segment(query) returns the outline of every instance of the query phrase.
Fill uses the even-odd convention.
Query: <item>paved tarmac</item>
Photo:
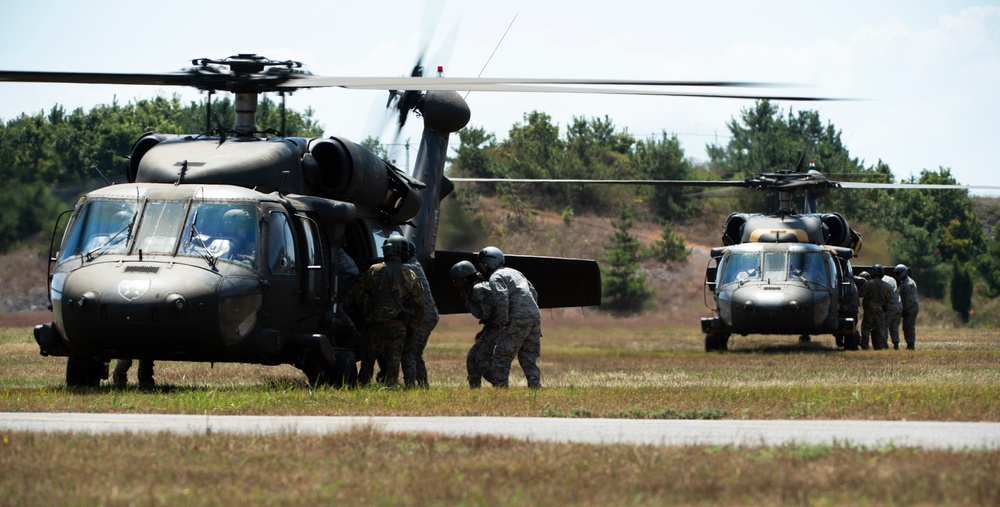
[[[773,446],[788,444],[843,445],[874,447],[889,446],[934,449],[1000,449],[1000,423],[824,420],[659,420],[505,417],[448,417],[266,416],[143,414],[74,413],[0,413],[0,431],[78,432],[91,433],[148,432],[171,432],[181,434],[224,432],[251,434],[320,434],[364,428],[400,433],[427,432],[453,436],[491,435],[536,441],[675,446],[698,445]]]

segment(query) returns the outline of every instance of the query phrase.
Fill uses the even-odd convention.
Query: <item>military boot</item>
[[[126,359],[119,359],[117,362],[112,374],[112,378],[113,386],[119,388],[124,388],[127,384],[127,372],[133,361]]]
[[[153,378],[153,374],[154,364],[152,360],[140,360],[138,370],[138,381],[140,388],[150,389],[155,387],[155,382]]]

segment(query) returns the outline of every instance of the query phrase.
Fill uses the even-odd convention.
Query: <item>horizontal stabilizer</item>
[[[516,269],[524,274],[535,287],[539,295],[539,308],[551,308],[598,306],[601,302],[601,278],[599,266],[595,260],[548,257],[505,255],[505,266]],[[440,314],[467,313],[463,302],[454,288],[450,276],[451,267],[459,261],[466,260],[476,264],[476,252],[439,251],[435,252],[434,265],[427,273]]]

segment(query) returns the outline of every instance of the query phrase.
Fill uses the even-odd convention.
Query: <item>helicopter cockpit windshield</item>
[[[826,260],[830,257],[821,252],[790,252],[788,255],[789,258],[787,280],[795,280],[804,281],[808,283],[812,283],[835,286],[830,279],[831,273],[827,266]]]
[[[226,203],[197,202],[193,205],[182,237],[181,254],[207,255],[214,259],[232,260],[256,270],[257,264],[258,222],[256,207],[249,205],[237,205]]]
[[[721,285],[725,285],[736,282],[743,282],[761,279],[761,254],[758,252],[750,252],[746,253],[733,253],[727,257],[720,271],[722,275]]]
[[[136,205],[132,202],[100,200],[92,200],[87,203],[69,233],[60,260],[64,260],[76,255],[84,255],[91,259],[97,255],[109,253],[125,253],[131,234]]]
[[[767,251],[763,252],[735,252],[728,255],[720,266],[719,277],[719,284],[744,283],[754,281],[797,281],[812,284],[818,284],[830,287],[835,287],[836,270],[828,254],[819,251],[791,252],[781,252]]]

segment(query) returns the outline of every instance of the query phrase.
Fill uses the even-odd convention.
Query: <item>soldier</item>
[[[848,282],[848,286],[843,299],[840,304],[840,315],[845,318],[850,318],[854,320],[855,324],[855,328],[853,334],[836,334],[835,339],[837,347],[846,347],[847,338],[851,337],[852,346],[855,350],[860,343],[860,334],[858,330],[858,322],[860,302],[858,287],[854,276],[847,277]]]
[[[352,315],[355,292],[361,275],[356,263],[343,247],[338,249],[337,258],[338,275],[337,284],[337,290],[333,300],[334,308],[332,315],[332,329],[337,337],[337,345],[354,350],[356,360],[360,360],[362,353],[363,337],[355,324],[355,319]]]
[[[896,280],[892,274],[888,273],[883,276],[883,280],[890,289],[890,293],[888,301],[884,307],[884,315],[887,332],[892,342],[894,349],[899,350],[899,329],[902,307],[898,285]]]
[[[540,355],[541,317],[537,302],[537,293],[532,285],[523,274],[516,270],[504,267],[504,255],[498,248],[490,246],[481,250],[478,255],[479,269],[488,277],[497,321],[500,322],[498,341],[493,353],[492,380],[496,387],[507,387],[512,360],[516,355],[527,380],[528,388],[541,388],[540,372],[535,362]]]
[[[404,265],[413,270],[420,282],[424,292],[423,307],[423,316],[419,324],[407,334],[402,357],[402,368],[405,387],[429,387],[428,377],[423,355],[429,336],[439,320],[439,315],[427,277],[416,255],[416,246],[412,241],[408,241],[407,259]]]
[[[139,360],[138,373],[138,384],[140,388],[150,389],[155,387],[154,374],[154,361],[143,359]],[[112,375],[112,382],[115,387],[124,388],[127,384],[127,373],[133,363],[133,359],[118,359]]]
[[[861,341],[861,348],[867,350],[870,336],[872,348],[876,350],[887,348],[887,340],[883,306],[888,301],[890,289],[882,280],[882,269],[880,265],[876,265],[872,268],[873,273],[863,272],[859,276],[867,281],[859,288],[859,296],[863,302],[864,315],[862,320]]]
[[[894,269],[893,273],[898,283],[900,297],[902,308],[901,318],[904,338],[908,350],[915,350],[915,323],[919,309],[919,300],[917,292],[917,286],[914,280],[909,276],[909,268],[902,264],[898,264]]]
[[[401,358],[408,330],[416,327],[423,317],[424,291],[415,273],[402,264],[408,247],[405,238],[399,235],[392,235],[382,245],[384,261],[372,265],[364,274],[359,283],[358,291],[361,309],[365,317],[364,342],[358,381],[362,386],[371,382],[376,359],[380,357],[385,361],[383,382],[388,386],[397,386]]]
[[[452,266],[451,273],[453,283],[471,314],[483,324],[483,328],[475,337],[474,343],[467,354],[467,367],[468,379],[470,388],[479,388],[484,378],[493,385],[492,368],[493,353],[499,334],[500,324],[493,309],[493,300],[492,293],[489,283],[483,280],[481,275],[470,261],[461,261]]]

